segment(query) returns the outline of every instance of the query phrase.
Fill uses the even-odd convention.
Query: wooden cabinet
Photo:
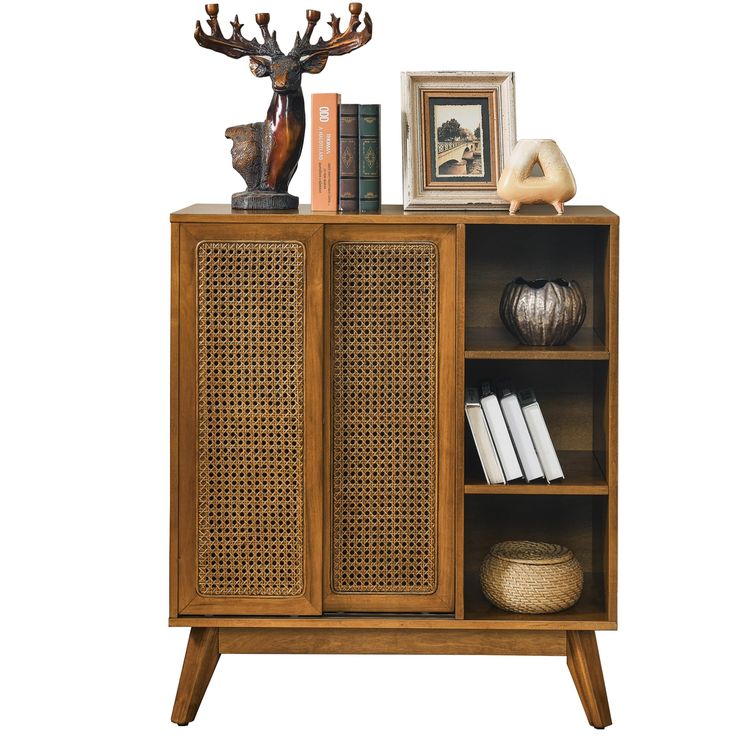
[[[543,208],[525,208],[521,214],[446,212],[408,213],[390,206],[377,215],[241,212],[226,206],[200,205],[172,214],[172,430],[171,625],[192,627],[172,720],[186,724],[194,717],[220,653],[291,652],[550,654],[565,655],[591,724],[604,727],[610,720],[593,631],[616,628],[617,217],[603,208],[571,207],[560,217]],[[567,476],[556,484],[485,485],[473,447],[465,439],[463,388],[484,378],[505,376],[536,388]],[[478,581],[480,561],[493,543],[517,537],[561,542],[575,551],[585,570],[584,596],[573,608],[559,614],[532,616],[500,612],[483,598]],[[587,322],[571,344],[558,348],[520,347],[501,326],[497,308],[504,283],[519,275],[576,278],[589,301]]]

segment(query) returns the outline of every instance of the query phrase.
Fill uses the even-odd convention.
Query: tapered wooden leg
[[[594,631],[567,631],[567,663],[590,725],[602,729],[612,724],[606,690]]]
[[[190,634],[172,714],[171,721],[180,725],[186,725],[194,719],[219,659],[219,637],[217,628],[192,628]]]

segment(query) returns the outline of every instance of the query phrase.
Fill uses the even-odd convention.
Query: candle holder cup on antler
[[[306,10],[307,28],[302,38],[297,31],[294,47],[287,55],[281,51],[276,40],[276,32],[269,32],[268,25],[270,18],[269,13],[256,13],[255,18],[263,36],[263,43],[245,39],[241,34],[241,27],[237,14],[231,24],[234,30],[229,40],[223,36],[217,19],[219,4],[208,4],[204,7],[209,17],[210,35],[204,33],[198,20],[194,35],[199,45],[235,58],[250,56],[250,71],[257,77],[270,76],[274,93],[264,122],[229,127],[224,134],[233,141],[232,152],[233,167],[244,177],[247,190],[232,195],[232,207],[239,209],[292,209],[298,207],[298,198],[288,193],[288,185],[296,170],[303,145],[305,130],[305,111],[301,83],[302,73],[317,74],[325,68],[328,56],[344,55],[366,44],[372,37],[372,23],[368,12],[364,14],[364,28],[358,32],[362,3],[350,3],[351,18],[345,31],[339,31],[340,19],[331,14],[332,38],[311,43],[311,34],[321,15],[317,10]]]

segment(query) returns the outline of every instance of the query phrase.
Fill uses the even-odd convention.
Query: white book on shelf
[[[507,482],[524,477],[520,463],[513,445],[509,431],[503,416],[498,397],[490,389],[490,385],[484,383],[481,388],[481,405]]]
[[[471,431],[486,479],[488,484],[505,484],[506,481],[499,458],[486,422],[477,389],[473,388],[465,388],[465,411]]]
[[[521,464],[525,479],[529,482],[545,477],[521,408],[517,394],[506,386],[502,391],[500,402],[503,414],[511,435],[512,440]]]
[[[548,482],[565,477],[540,407],[533,390],[527,389],[518,393],[520,405],[545,476]]]

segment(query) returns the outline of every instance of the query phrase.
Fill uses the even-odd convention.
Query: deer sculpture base
[[[288,193],[283,193],[253,190],[247,190],[242,192],[234,193],[231,199],[231,205],[233,209],[250,210],[290,210],[298,208],[299,198]]]

